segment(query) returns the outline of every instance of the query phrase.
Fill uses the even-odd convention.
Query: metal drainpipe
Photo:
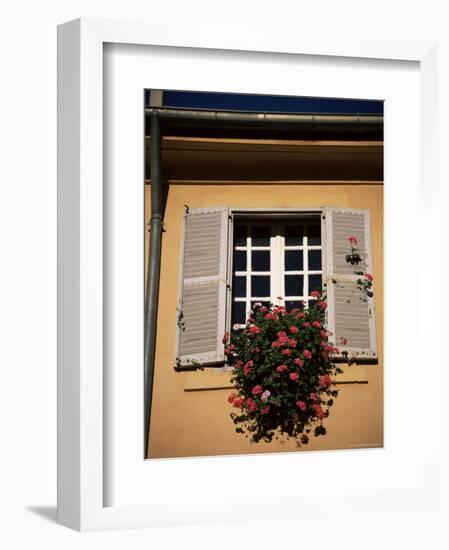
[[[161,133],[159,113],[155,110],[151,115],[150,137],[151,141],[151,168],[150,172],[151,182],[151,203],[150,234],[145,309],[145,345],[144,398],[145,424],[144,457],[147,458],[151,406],[153,382],[158,298],[160,273],[161,244],[163,227],[162,204],[161,152]]]

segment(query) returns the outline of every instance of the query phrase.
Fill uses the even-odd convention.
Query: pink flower
[[[264,313],[268,311],[268,308],[264,306],[263,305],[260,309],[261,312]]]
[[[341,339],[342,345],[346,346],[348,343],[348,339],[345,337],[341,337]]]
[[[233,403],[237,396],[235,392],[232,392],[228,397],[228,401],[229,403]]]
[[[244,399],[242,398],[237,398],[239,399],[235,399],[233,403],[233,406],[237,408],[240,408],[244,402]]]
[[[315,393],[310,393],[310,398],[312,401],[316,401],[317,399],[317,397]]]
[[[250,327],[249,332],[251,336],[253,336],[260,333],[261,331],[261,329],[256,325],[254,325]]]
[[[266,406],[260,409],[260,413],[262,414],[266,414],[268,413],[270,409],[269,405],[266,405]]]
[[[288,369],[288,366],[284,364],[280,365],[276,368],[276,371],[281,373]]]
[[[230,334],[229,332],[225,332],[223,336],[222,343],[225,344],[226,344],[229,338]]]
[[[312,353],[310,352],[311,351],[306,349],[303,351],[303,355],[305,359],[310,359],[312,357]]]
[[[275,320],[278,318],[272,313],[268,313],[263,317],[267,320]]]
[[[332,383],[332,380],[329,374],[326,374],[320,378],[319,385],[319,386],[321,389],[325,389],[329,387]]]
[[[327,335],[326,331],[322,330],[320,332],[321,337],[326,338],[327,336]]]
[[[248,407],[250,412],[255,412],[257,409],[257,404],[254,402],[252,402]]]
[[[254,323],[255,321],[255,319],[254,318],[250,316],[249,318],[248,316],[247,323]]]
[[[357,245],[358,241],[356,237],[354,236],[349,236],[348,239],[347,239],[350,245],[353,246]]]
[[[304,318],[305,316],[304,312],[300,311],[296,316],[296,319]]]
[[[299,400],[299,401],[296,402],[296,406],[301,410],[304,411],[306,409],[306,405],[304,401]]]
[[[294,326],[291,326],[289,329],[289,331],[293,334],[298,333],[299,331],[298,327]]]
[[[320,301],[318,301],[317,306],[324,310],[325,309],[327,308],[327,302],[322,300]]]
[[[291,356],[292,352],[290,349],[283,349],[281,352],[282,355]]]
[[[312,323],[312,327],[313,326],[316,328],[321,328],[321,324],[320,322],[316,320],[317,321],[313,321]]]
[[[364,275],[367,280],[369,281],[373,281],[373,275],[372,275],[369,273],[365,273]]]
[[[312,291],[310,295],[315,298],[320,298],[321,296],[321,292],[316,290],[314,291]]]
[[[290,380],[294,381],[298,381],[299,380],[299,376],[298,373],[294,372],[292,373],[290,373],[289,376]]]
[[[325,414],[323,410],[320,405],[316,404],[313,404],[313,407],[315,411],[315,413],[321,420],[325,415]]]
[[[271,393],[269,390],[265,390],[262,394],[261,396],[261,400],[264,402],[267,402],[269,397],[270,397]]]
[[[305,323],[304,321],[303,327],[306,328],[310,327],[311,326],[310,322],[306,321]]]
[[[303,367],[304,363],[304,361],[302,359],[298,358],[297,357],[294,361],[295,364],[300,367]]]
[[[243,367],[243,374],[247,376],[251,371],[251,367],[254,365],[253,360],[249,360]]]
[[[239,360],[238,360],[235,365],[236,370],[237,369],[239,368],[243,365],[243,361]]]
[[[253,411],[257,410],[257,405],[255,401],[252,398],[248,397],[245,402],[250,412],[255,412]]]
[[[252,394],[255,396],[261,394],[263,391],[263,389],[261,385],[257,385],[252,388]]]
[[[279,341],[275,341],[272,343],[272,347],[280,347],[281,345]]]
[[[295,348],[297,347],[297,343],[296,340],[292,339],[291,338],[288,342],[290,346],[290,347]]]

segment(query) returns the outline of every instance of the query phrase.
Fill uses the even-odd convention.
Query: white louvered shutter
[[[328,298],[328,320],[329,330],[333,332],[335,345],[342,351],[346,351],[350,357],[373,360],[377,359],[374,307],[374,299],[366,295],[366,291],[358,289],[357,280],[364,277],[354,272],[372,273],[371,228],[370,211],[365,210],[326,208],[325,213],[326,243],[326,282]],[[346,261],[346,255],[351,253],[351,248],[348,240],[348,236],[355,236],[358,242],[356,248],[361,258],[360,263],[352,265]],[[343,337],[348,340],[347,346],[342,344]]]
[[[228,208],[206,208],[204,209],[191,209],[186,212],[184,219],[180,292],[178,303],[178,321],[176,363],[178,367],[189,365],[204,365],[224,362],[224,346],[222,342],[226,320],[226,304],[228,261],[228,237],[229,217]]]

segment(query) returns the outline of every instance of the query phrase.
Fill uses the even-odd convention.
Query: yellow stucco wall
[[[383,186],[378,184],[299,184],[218,184],[171,184],[168,191],[163,239],[155,366],[149,442],[149,458],[220,455],[265,452],[298,451],[294,442],[288,442],[282,445],[278,442],[250,444],[244,436],[236,433],[230,417],[231,407],[226,399],[230,392],[229,375],[217,369],[192,372],[178,372],[174,370],[176,318],[180,261],[180,243],[184,204],[191,208],[217,206],[276,208],[274,207],[315,207],[328,206],[369,209],[371,213],[376,323],[379,365],[343,366],[344,372],[340,377],[339,394],[326,421],[327,435],[312,439],[302,450],[324,450],[383,446],[383,195]],[[146,185],[146,208],[149,213],[150,186]]]

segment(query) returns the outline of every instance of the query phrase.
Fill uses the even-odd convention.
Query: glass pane
[[[316,224],[314,223],[308,226],[307,232],[308,234],[308,244],[311,245],[321,245],[321,231],[320,224],[318,221]]]
[[[286,250],[285,253],[285,271],[303,271],[303,250]]]
[[[234,246],[246,246],[247,242],[246,240],[247,238],[247,226],[241,225],[236,225],[234,229]]]
[[[265,297],[270,296],[270,276],[251,276],[251,296],[256,297]]]
[[[287,312],[289,312],[293,309],[303,309],[304,307],[304,303],[303,301],[289,300],[290,301],[285,301],[285,305]]]
[[[302,225],[289,225],[285,227],[285,246],[302,246],[303,242],[304,229]]]
[[[246,277],[242,276],[234,276],[233,281],[233,296],[236,297],[246,297]]]
[[[303,275],[285,275],[285,296],[303,296]]]
[[[322,290],[322,279],[321,275],[310,275],[309,278],[309,296],[312,291],[317,290],[321,292]]]
[[[247,252],[245,251],[234,251],[234,263],[233,267],[234,271],[246,271],[247,263]]]
[[[309,250],[308,255],[308,269],[312,271],[317,271],[321,270],[321,250]]]
[[[252,251],[252,263],[251,267],[252,271],[270,271],[270,251],[268,250],[266,251]]]
[[[253,226],[251,232],[252,230],[252,246],[270,246],[270,236],[271,232],[270,230],[270,226]]]
[[[232,307],[232,325],[235,324],[245,324],[246,322],[246,302],[233,302]]]

